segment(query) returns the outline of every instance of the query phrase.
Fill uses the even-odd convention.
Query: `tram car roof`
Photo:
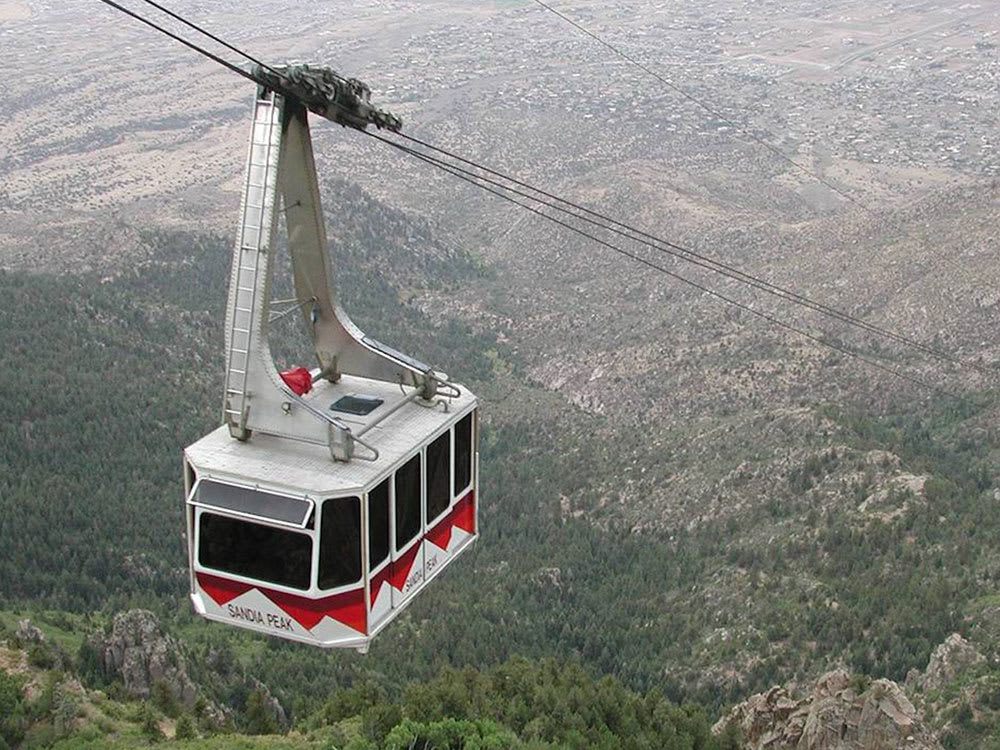
[[[265,434],[255,434],[248,442],[233,440],[226,425],[220,427],[186,448],[185,455],[201,477],[242,484],[260,484],[314,496],[314,499],[364,491],[374,486],[420,447],[428,443],[476,405],[476,397],[463,386],[456,397],[439,396],[430,403],[409,399],[413,389],[372,379],[345,375],[336,384],[320,379],[306,398],[317,408],[325,409],[358,432],[373,424],[363,439],[378,450],[379,456],[375,462],[356,458],[348,462],[331,462],[328,446]],[[330,408],[344,397],[359,397],[383,401],[367,415],[347,413]],[[395,407],[399,409],[384,419],[382,415]]]

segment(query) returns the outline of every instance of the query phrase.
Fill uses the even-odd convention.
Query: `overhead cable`
[[[661,238],[532,185],[526,182],[404,133],[399,133],[399,137],[545,197],[549,201],[542,201],[536,197],[480,175],[455,167],[469,175],[503,189],[544,204],[561,212],[642,244],[758,289],[772,295],[874,334],[913,348],[935,358],[960,365],[965,364],[953,355],[891,330],[876,325],[831,306],[814,300],[792,290],[740,270],[735,267],[665,239]],[[572,211],[563,207],[568,205]]]
[[[623,59],[639,68],[673,91],[692,102],[763,147],[784,161],[860,208],[870,212],[871,210],[848,193],[788,156],[777,147],[757,136],[705,101],[672,82],[641,62],[605,40],[585,27],[541,0],[533,1],[610,50]]]
[[[873,367],[926,387],[936,388],[919,379],[870,359],[850,349],[810,333],[684,277],[641,256],[623,249],[512,197],[501,191],[511,192],[607,230],[748,284],[754,287],[880,335],[886,336],[948,361],[963,364],[954,357],[902,336],[878,327],[724,264],[595,212],[511,177],[413,137],[400,133],[402,137],[427,148],[542,195],[546,200],[533,196],[378,135],[361,130],[366,134],[548,220],[607,247],[617,253],[696,288],[709,295],[808,339],[866,363]],[[100,1],[143,23],[251,81],[258,82],[252,74],[111,0]],[[144,1],[266,69],[273,70],[251,56],[150,0]],[[560,203],[614,225],[609,226],[563,208]],[[490,188],[490,183],[501,190]]]
[[[823,346],[834,350],[876,369],[930,390],[945,393],[944,389],[866,356],[843,345],[817,335],[737,300],[677,273],[649,259],[620,247],[507,194],[465,174],[441,160],[374,133],[360,131],[394,148],[551,222],[599,244],[618,254],[644,266],[675,279],[725,303]]]
[[[200,33],[219,44],[261,67],[266,69],[276,75],[282,75],[278,71],[242,50],[224,40],[162,5],[154,0],[142,0],[146,3]]]
[[[214,54],[206,50],[133,11],[126,8],[113,0],[99,0],[103,3],[145,24],[217,63],[242,76],[256,83],[255,77],[250,73]]]

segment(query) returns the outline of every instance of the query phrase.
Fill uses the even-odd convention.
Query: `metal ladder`
[[[228,340],[223,417],[235,438],[248,439],[247,418],[250,396],[247,387],[252,347],[259,344],[260,310],[266,290],[261,288],[262,273],[266,273],[273,220],[274,203],[277,199],[277,161],[274,157],[275,130],[280,128],[281,111],[273,100],[257,99],[242,204],[239,241],[231,281]]]

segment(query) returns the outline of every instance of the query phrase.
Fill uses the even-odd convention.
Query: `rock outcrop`
[[[174,698],[189,708],[193,706],[197,697],[195,685],[188,674],[180,645],[171,637],[163,632],[155,615],[147,610],[130,610],[115,616],[111,634],[98,633],[91,637],[90,644],[96,651],[105,675],[121,678],[127,693],[134,698],[149,699],[154,684],[161,681],[167,685]]]
[[[755,695],[737,706],[714,726],[713,731],[719,734],[732,722],[739,726],[746,750],[857,750],[861,748],[878,748],[882,750],[940,750],[940,745],[901,688],[890,680],[876,680],[861,693],[856,690],[846,672],[838,670],[826,674],[819,679],[809,694],[799,699],[792,698],[784,687],[775,687],[765,693]]]
[[[941,690],[951,684],[962,674],[975,667],[985,663],[986,659],[975,647],[959,634],[953,633],[932,652],[928,665],[923,673],[912,670],[907,676],[906,685],[926,692],[932,690]]]
[[[30,619],[23,619],[19,621],[15,636],[16,640],[23,645],[40,645],[45,643],[45,637],[42,631],[31,623]]]

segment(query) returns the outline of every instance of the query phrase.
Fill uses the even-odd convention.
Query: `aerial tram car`
[[[328,253],[308,120],[309,111],[346,126],[399,129],[399,119],[370,105],[368,87],[318,67],[255,68],[258,83],[225,318],[225,384],[222,425],[183,451],[191,602],[198,614],[215,621],[321,647],[353,647],[365,652],[374,636],[477,538],[478,432],[476,396],[439,371],[362,333],[337,304],[333,270]],[[298,310],[313,343],[317,367],[278,372],[269,345],[269,325],[275,317]],[[271,300],[279,215],[284,215],[295,290],[294,300]]]

